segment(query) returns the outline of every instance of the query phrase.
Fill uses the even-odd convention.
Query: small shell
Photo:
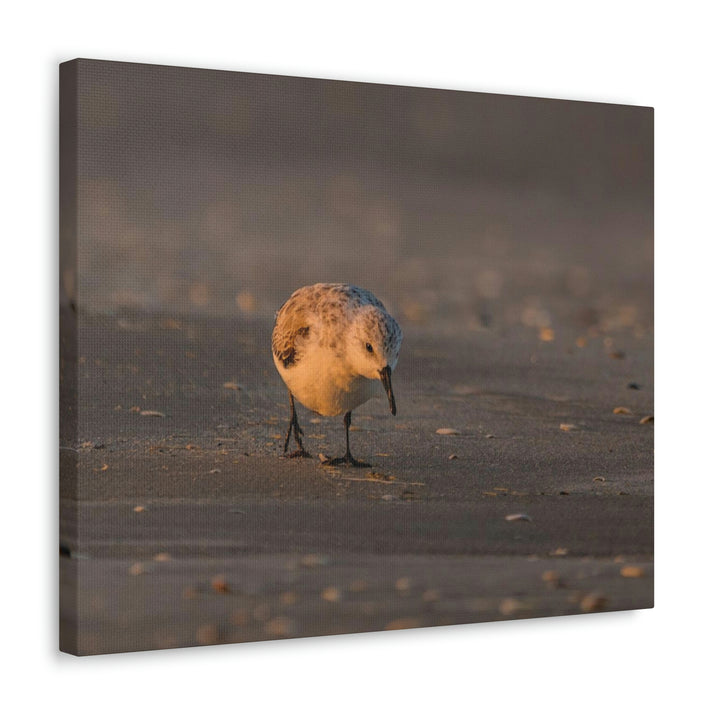
[[[395,586],[396,590],[401,591],[406,591],[410,589],[412,584],[411,580],[407,577],[401,577],[396,580]]]
[[[135,576],[141,575],[146,572],[146,568],[142,562],[135,562],[129,567],[128,572],[130,575]]]
[[[632,411],[626,407],[618,407],[614,408],[613,413],[616,414],[624,414],[628,415],[632,414]]]
[[[583,612],[594,612],[602,610],[605,608],[608,602],[607,598],[597,593],[591,593],[584,596],[580,601],[580,607]]]
[[[165,417],[164,413],[160,412],[161,411],[149,410],[143,410],[139,412],[141,416],[161,417]]]
[[[514,598],[505,598],[500,603],[498,608],[500,613],[505,616],[509,616],[514,615],[526,608],[525,605],[520,601]]]
[[[209,645],[218,643],[220,636],[217,626],[210,624],[205,624],[197,628],[196,637],[198,644],[205,645]]]
[[[212,578],[211,583],[213,590],[217,593],[222,594],[226,594],[230,592],[230,589],[225,577],[226,576],[221,575],[217,575]]]
[[[393,620],[386,624],[384,630],[396,630],[417,628],[421,626],[421,622],[418,618],[407,617],[403,618],[400,618]]]
[[[516,521],[532,522],[531,517],[525,514],[519,513],[511,514],[505,516],[505,520],[509,522],[518,522]]]
[[[639,424],[653,424],[654,422],[654,416],[650,415],[642,418],[639,422]]]
[[[627,578],[638,578],[643,577],[645,573],[643,568],[638,566],[624,566],[620,571],[621,576]]]
[[[265,625],[265,632],[269,635],[275,637],[284,637],[294,633],[294,624],[290,618],[283,616],[279,616],[269,619]]]
[[[340,591],[335,587],[327,587],[322,590],[321,595],[322,599],[329,602],[337,602],[340,598]]]
[[[235,298],[237,307],[244,312],[251,313],[256,309],[257,303],[255,296],[249,292],[246,291],[237,293],[236,298]]]
[[[436,434],[443,435],[458,435],[461,433],[457,430],[452,428],[440,428],[436,430]]]

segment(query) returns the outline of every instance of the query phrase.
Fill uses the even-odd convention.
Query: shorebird
[[[344,413],[346,452],[344,456],[323,462],[334,465],[342,464],[364,467],[371,466],[355,459],[350,451],[349,434],[352,410],[376,395],[386,394],[392,415],[396,415],[396,406],[390,377],[396,366],[402,339],[402,332],[397,322],[371,292],[352,285],[319,283],[296,290],[277,313],[272,338],[273,357],[277,369],[288,389],[291,414],[283,451],[287,454],[291,433],[298,447],[289,457],[310,457],[302,443],[302,434],[295,406],[295,398],[308,409],[324,416],[336,416]]]

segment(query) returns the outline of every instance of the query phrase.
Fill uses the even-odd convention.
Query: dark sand
[[[78,440],[66,439],[61,452],[61,644],[65,650],[85,654],[364,631],[651,607],[653,603],[653,423],[639,421],[653,413],[652,333],[622,319],[598,332],[590,321],[569,317],[555,324],[553,337],[540,340],[538,329],[520,324],[501,327],[435,330],[409,325],[394,381],[399,415],[391,417],[385,400],[373,400],[353,413],[352,452],[373,465],[372,470],[322,467],[318,460],[286,459],[281,454],[288,413],[286,394],[268,351],[272,321],[121,313],[80,316]],[[307,448],[314,454],[340,455],[344,441],[341,418],[319,418],[300,408]],[[459,434],[437,435],[437,428],[452,428]],[[507,521],[511,514],[525,514],[530,520]]]

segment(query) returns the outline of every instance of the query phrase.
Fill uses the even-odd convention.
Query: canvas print
[[[653,110],[645,107],[79,59],[60,65],[60,648],[83,655],[366,632],[650,608],[653,597]]]

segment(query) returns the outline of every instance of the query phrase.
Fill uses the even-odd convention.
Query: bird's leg
[[[371,467],[371,465],[357,460],[351,454],[349,442],[349,432],[351,421],[351,411],[348,411],[344,417],[344,422],[346,438],[346,453],[344,457],[336,458],[327,461],[322,464],[331,465],[342,465],[340,464],[350,465],[356,467]]]
[[[299,425],[293,397],[292,393],[289,393],[290,404],[291,408],[291,416],[289,426],[286,434],[283,453],[287,454],[291,433],[293,433],[296,442],[298,446],[297,450],[286,456],[291,457],[311,457],[309,453],[306,452],[302,444],[301,436],[303,432]]]

